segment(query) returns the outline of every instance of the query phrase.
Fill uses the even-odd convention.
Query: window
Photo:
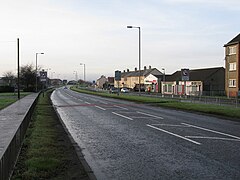
[[[236,69],[236,62],[232,63],[229,63],[229,71],[235,71]]]
[[[229,55],[236,54],[236,46],[231,46],[233,47],[229,47]]]
[[[229,79],[229,87],[236,87],[236,79]]]

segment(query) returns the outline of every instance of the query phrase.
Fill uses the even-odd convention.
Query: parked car
[[[127,88],[122,88],[121,91],[123,93],[128,93],[129,91],[129,89]]]
[[[112,87],[109,92],[112,93],[118,93],[118,88]]]

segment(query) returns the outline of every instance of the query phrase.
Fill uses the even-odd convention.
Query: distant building
[[[225,77],[226,80],[225,85],[225,90],[228,97],[235,97],[240,96],[240,34],[238,34],[238,35],[226,44],[224,45],[225,49],[225,66],[226,70]]]
[[[181,71],[177,71],[171,75],[166,75],[165,77],[165,81],[162,82],[162,93],[164,94],[185,95],[183,94],[190,95],[224,95],[225,91],[224,92],[225,82],[225,69],[222,67],[218,67],[214,68],[198,69],[193,70],[189,70],[189,80],[187,81],[182,81],[182,75]]]
[[[159,70],[150,66],[148,69],[145,65],[144,68],[144,69],[140,71],[140,84],[141,88],[145,88],[146,89],[149,87],[154,87],[154,89],[158,89],[158,84],[159,86],[157,79],[158,79],[157,76],[161,76],[162,74]],[[121,81],[119,81],[119,86],[120,88],[124,87],[128,88],[133,89],[136,87],[139,87],[139,69],[138,71],[136,67],[134,71],[129,71],[129,69],[125,70],[121,73]],[[114,84],[115,87],[118,87],[118,81],[115,81]]]
[[[50,79],[50,84],[53,86],[57,86],[62,85],[62,80],[60,79]]]
[[[98,88],[102,88],[100,89],[104,88],[104,84],[108,82],[108,80],[103,74],[99,79],[98,78],[96,83]]]

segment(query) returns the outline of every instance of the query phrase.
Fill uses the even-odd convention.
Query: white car
[[[122,88],[121,91],[121,92],[126,93],[130,92],[128,91],[130,90],[126,88]]]

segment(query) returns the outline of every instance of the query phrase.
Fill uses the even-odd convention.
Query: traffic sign
[[[182,81],[189,81],[189,69],[181,69]]]

